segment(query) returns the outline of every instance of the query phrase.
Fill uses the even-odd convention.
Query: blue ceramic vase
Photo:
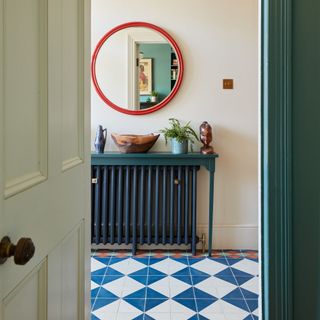
[[[182,143],[177,141],[176,139],[172,139],[171,141],[172,153],[175,154],[183,154],[188,153],[188,142],[187,140],[182,142]]]
[[[99,125],[96,132],[96,136],[94,144],[95,148],[95,151],[98,153],[104,153],[105,144],[106,142],[107,130],[102,128],[102,127],[103,126]]]

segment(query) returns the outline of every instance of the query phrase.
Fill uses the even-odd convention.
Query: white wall
[[[239,248],[258,249],[258,81],[258,0],[252,0],[133,0],[92,0],[92,51],[101,37],[114,26],[131,21],[144,21],[153,23],[163,28],[173,36],[179,45],[185,61],[185,76],[180,90],[174,100],[161,110],[145,116],[131,116],[119,113],[103,103],[93,89],[92,94],[92,142],[94,138],[96,128],[99,123],[108,128],[108,132],[129,133],[153,133],[168,124],[168,118],[173,117],[186,121],[191,120],[196,130],[204,119],[213,125],[214,133],[214,149],[221,155],[217,161],[215,185],[214,248]],[[199,182],[198,225],[199,233],[206,232],[208,201],[208,192],[207,173],[201,169]],[[222,78],[235,78],[235,90],[222,90]],[[157,144],[154,150],[169,150],[162,139]],[[116,150],[109,134],[106,150]]]

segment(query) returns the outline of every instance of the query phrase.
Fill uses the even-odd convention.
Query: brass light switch
[[[232,79],[223,79],[223,89],[234,89],[234,80]]]

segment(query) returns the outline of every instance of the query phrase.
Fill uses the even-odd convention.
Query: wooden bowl
[[[120,153],[146,153],[154,144],[157,140],[160,135],[161,134],[153,135],[155,134],[142,135],[124,134],[120,134],[112,133],[111,136],[113,140],[119,149]]]

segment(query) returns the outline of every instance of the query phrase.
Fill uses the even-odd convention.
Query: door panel
[[[41,319],[46,320],[47,318],[46,314],[47,286],[47,261],[45,260],[37,267],[3,300],[3,318],[7,320],[28,319]]]
[[[5,264],[0,265],[0,320],[87,319],[90,313],[89,294],[90,250],[89,252],[90,206],[89,84],[90,48],[89,34],[90,0],[0,0],[0,211],[0,239],[7,234],[15,244],[20,237],[30,237],[33,241],[36,249],[34,257],[24,266],[17,266],[11,257]]]
[[[45,180],[47,173],[47,120],[47,64],[46,53],[47,41],[46,26],[47,22],[46,7],[46,2],[37,0],[3,0],[3,24],[5,32],[3,42],[4,46],[3,57],[3,100],[5,120],[4,136],[5,140],[5,196],[8,197]],[[21,13],[15,13],[18,6]]]
[[[62,72],[63,74],[62,79],[62,129],[63,137],[62,141],[63,147],[63,171],[81,163],[83,158],[83,103],[84,105],[83,92],[84,74],[83,70],[84,66],[83,55],[83,0],[68,0],[63,2],[62,17],[62,26],[66,26],[66,32],[62,34],[63,39]]]

